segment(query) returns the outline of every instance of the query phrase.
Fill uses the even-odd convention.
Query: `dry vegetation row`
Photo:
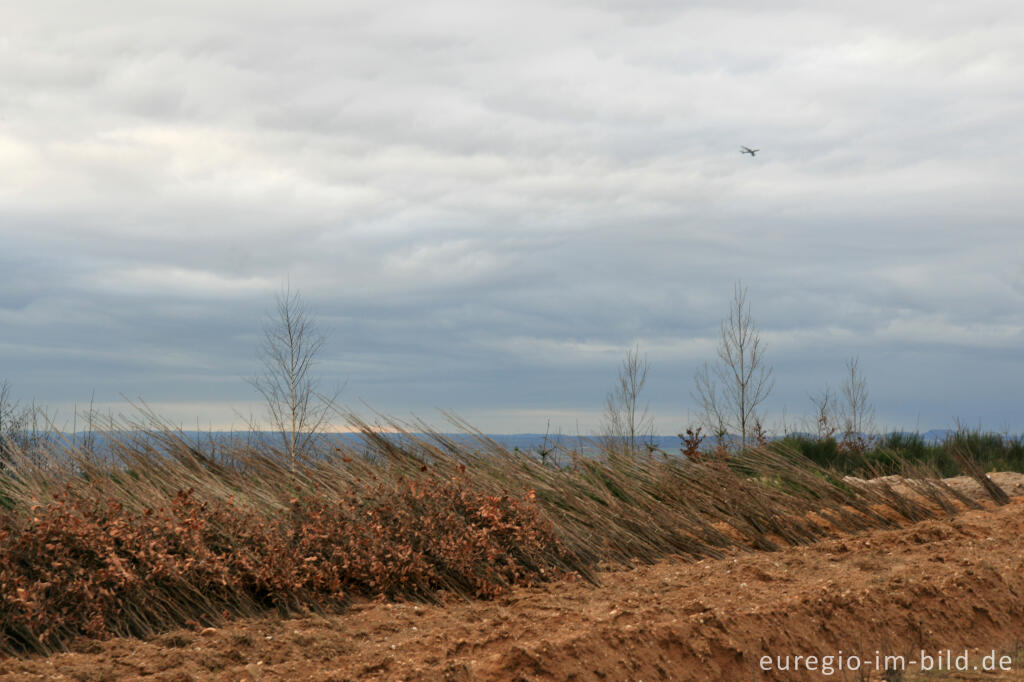
[[[174,627],[216,624],[269,609],[285,614],[341,609],[352,596],[434,598],[441,592],[491,598],[514,586],[574,573],[594,582],[599,563],[653,562],[671,554],[694,560],[744,548],[769,550],[810,543],[848,531],[894,527],[978,504],[935,478],[919,480],[909,491],[842,478],[783,448],[760,447],[723,460],[706,462],[614,452],[595,457],[573,456],[569,466],[557,467],[503,447],[466,427],[466,437],[453,438],[416,424],[418,434],[399,424],[389,424],[389,434],[353,418],[363,437],[361,444],[309,457],[292,471],[282,454],[241,445],[204,450],[156,422],[109,434],[109,458],[68,446],[13,454],[0,477],[5,508],[0,517],[0,653],[60,651],[78,636],[151,635]]]

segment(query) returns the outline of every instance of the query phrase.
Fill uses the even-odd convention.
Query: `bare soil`
[[[599,587],[579,580],[562,580],[538,588],[516,589],[492,601],[468,601],[451,596],[441,604],[361,602],[338,615],[284,619],[273,617],[233,622],[222,628],[168,633],[150,640],[77,641],[72,652],[48,657],[0,659],[0,680],[47,679],[102,680],[383,680],[629,680],[902,679],[875,669],[875,655],[902,655],[916,663],[922,652],[968,651],[974,666],[992,651],[1015,654],[1012,670],[991,675],[981,671],[926,673],[909,664],[903,679],[1024,679],[1024,504],[1024,475],[992,473],[991,478],[1013,497],[1006,507],[985,502],[985,508],[891,530],[865,533],[774,552],[739,552],[725,558],[689,563],[681,559],[602,572]],[[818,656],[817,671],[762,672],[761,656]],[[820,657],[839,654],[861,658],[861,670],[822,675]],[[969,478],[948,479],[949,484],[979,500],[985,499],[981,487]]]

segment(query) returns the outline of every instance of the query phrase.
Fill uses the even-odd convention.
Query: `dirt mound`
[[[600,587],[573,580],[513,592],[490,602],[453,599],[442,605],[361,602],[340,616],[239,621],[221,629],[173,632],[146,642],[128,639],[77,642],[74,652],[43,658],[0,660],[0,679],[212,679],[235,680],[453,679],[642,679],[822,679],[827,656],[835,679],[880,678],[885,656],[902,656],[908,674],[921,667],[921,651],[954,661],[967,649],[969,666],[982,666],[992,650],[1002,653],[1024,641],[1024,498],[1015,496],[1009,504],[918,523],[899,530],[876,531],[776,552],[748,552],[691,563],[676,561],[602,572]],[[1010,494],[1024,492],[1024,480],[993,476]],[[1020,659],[998,679],[1024,679]],[[973,497],[982,499],[969,480],[951,482]],[[763,656],[771,657],[769,673],[762,670]],[[979,679],[979,670],[957,679]],[[861,670],[851,671],[854,656]]]
[[[944,479],[942,481],[954,491],[977,501],[989,501],[991,497],[980,482],[969,476],[957,476]],[[993,472],[985,475],[1010,497],[1024,495],[1024,474],[1016,472]],[[898,475],[891,475],[868,480],[848,476],[844,479],[870,485],[888,485],[901,494],[915,494],[914,481]]]

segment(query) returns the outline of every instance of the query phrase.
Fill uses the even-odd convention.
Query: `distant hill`
[[[533,433],[483,435],[507,448],[530,452],[537,452],[544,449],[583,450],[592,450],[600,440],[599,436],[573,436]],[[279,435],[271,432],[254,433],[242,431],[207,431],[183,430],[178,432],[186,441],[204,449],[209,446],[211,439],[218,444],[225,444],[231,441],[240,441],[258,444],[260,440],[273,447],[280,446]],[[84,432],[57,434],[48,434],[49,438],[79,446],[91,439],[95,448],[102,452],[108,440],[102,431],[90,433]],[[656,435],[648,441],[657,448],[666,452],[679,453],[681,446],[681,441],[678,435]],[[955,432],[951,429],[932,429],[919,435],[927,445],[939,444]],[[354,433],[332,433],[327,436],[339,444],[355,445],[361,441],[361,435]],[[444,433],[445,437],[463,443],[470,444],[476,439],[475,435],[462,433]],[[713,437],[706,437],[703,442],[703,448],[712,448],[718,441]],[[813,434],[793,431],[790,436],[813,438]],[[728,435],[723,439],[730,444],[738,441],[740,436]],[[909,435],[915,432],[901,432]],[[776,441],[782,437],[772,437]],[[410,434],[414,436],[427,434]]]

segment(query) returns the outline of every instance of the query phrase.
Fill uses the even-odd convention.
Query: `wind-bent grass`
[[[455,438],[418,423],[369,424],[349,414],[360,441],[340,441],[299,461],[294,472],[285,453],[243,442],[202,446],[145,412],[142,423],[128,423],[105,435],[110,451],[104,458],[68,443],[33,452],[13,452],[0,480],[0,634],[0,652],[57,651],[76,636],[147,635],[180,625],[211,623],[272,607],[284,613],[340,608],[352,595],[438,599],[444,592],[487,598],[513,585],[572,575],[596,581],[601,563],[653,562],[672,555],[691,560],[743,549],[764,550],[809,543],[839,533],[894,526],[950,512],[973,503],[925,472],[906,495],[883,483],[868,484],[820,466],[783,445],[758,447],[723,459],[699,462],[657,453],[559,453],[566,466],[556,466],[497,443],[452,416],[462,435]]]

